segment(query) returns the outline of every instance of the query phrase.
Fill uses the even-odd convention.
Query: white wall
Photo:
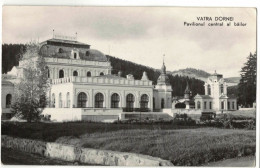
[[[54,120],[58,122],[69,121],[80,121],[82,118],[82,110],[78,108],[72,108],[74,109],[68,108],[45,108],[42,113],[42,115],[51,115],[51,120]]]

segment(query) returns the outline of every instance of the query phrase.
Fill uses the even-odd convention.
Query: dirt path
[[[244,157],[231,159],[227,159],[222,161],[214,162],[209,163],[209,164],[204,165],[202,166],[213,167],[255,167],[256,157],[254,156],[247,156],[249,157]]]

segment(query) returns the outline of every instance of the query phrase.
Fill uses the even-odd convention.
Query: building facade
[[[166,108],[171,108],[172,89],[166,74],[166,68],[164,62],[162,68],[162,72],[158,80],[158,83],[155,87],[148,78],[146,72],[144,72],[141,80],[134,79],[133,74],[128,74],[126,78],[121,76],[121,71],[117,74],[112,74],[112,67],[110,62],[102,52],[90,48],[90,45],[73,40],[68,40],[57,38],[53,38],[40,43],[40,54],[44,57],[48,67],[48,74],[51,84],[50,90],[48,93],[49,102],[48,107],[44,109],[43,114],[52,116],[51,118],[59,121],[61,117],[55,117],[59,110],[68,111],[67,118],[63,117],[62,121],[67,120],[81,119],[90,120],[100,120],[97,118],[108,119],[117,119],[122,113],[126,112],[141,111],[145,112],[156,111],[160,111]],[[19,66],[13,68],[6,76],[14,76],[18,79],[23,77],[23,69],[26,64],[26,60],[19,62]],[[9,94],[13,96],[13,92],[14,85],[10,85],[12,89],[12,92],[4,94],[2,89],[2,96],[7,98],[2,100],[2,108],[4,106]],[[78,116],[69,113],[75,111],[79,111],[80,108],[81,110],[78,115]],[[3,89],[7,88],[7,82],[1,84]],[[6,107],[10,110],[10,106],[8,105]]]
[[[198,94],[194,97],[195,101],[195,107],[196,109],[200,109],[204,112],[218,111],[237,110],[237,100],[236,98],[232,96],[228,96],[227,91],[227,85],[225,81],[224,80],[223,75],[219,74],[215,73],[210,76],[209,77],[205,83],[204,87],[205,91],[205,95],[200,95]]]

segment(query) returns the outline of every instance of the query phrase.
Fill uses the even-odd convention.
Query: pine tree
[[[250,53],[250,54],[247,59],[247,61],[244,66],[241,70],[241,78],[238,87],[239,104],[241,104],[246,107],[251,106],[252,106],[252,104],[256,99],[256,76],[257,58],[257,54],[255,51],[255,54]]]
[[[49,86],[48,77],[48,68],[43,57],[39,53],[39,46],[35,44],[30,44],[32,45],[27,46],[26,51],[23,55],[21,62],[23,69],[23,76],[18,83],[15,88],[15,101],[12,105],[12,110],[15,116],[20,118],[25,119],[29,122],[33,121],[37,121],[42,110],[47,104],[47,98],[46,94],[48,90]]]

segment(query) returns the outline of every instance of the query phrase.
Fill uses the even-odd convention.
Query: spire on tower
[[[186,81],[187,84],[186,85],[185,93],[189,93],[190,91],[189,84],[187,80]]]
[[[165,54],[163,54],[163,66],[164,64]]]
[[[161,73],[166,74],[166,67],[164,61],[165,53],[163,56],[163,64],[161,68],[162,73],[161,71]]]

